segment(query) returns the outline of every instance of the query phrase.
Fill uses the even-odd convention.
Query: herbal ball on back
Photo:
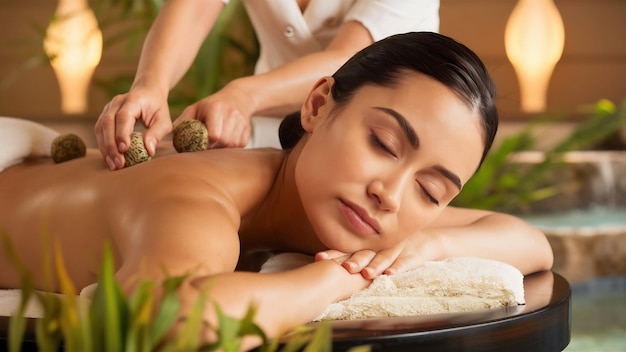
[[[187,152],[193,152],[205,150],[208,144],[208,132],[203,122],[196,120],[186,120],[179,124],[173,131],[173,145],[178,153]]]
[[[143,137],[142,133],[138,132],[133,132],[131,135],[131,142],[128,150],[124,153],[125,163],[124,167],[128,167],[137,164],[150,160],[151,158],[145,146],[143,141]]]
[[[67,134],[60,135],[53,140],[51,144],[51,156],[55,163],[59,163],[81,157],[86,156],[86,146],[83,140],[77,135],[69,133]]]

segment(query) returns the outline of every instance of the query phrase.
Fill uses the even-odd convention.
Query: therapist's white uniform
[[[311,0],[302,14],[295,0],[242,0],[245,6],[260,45],[260,55],[255,68],[255,74],[269,71],[304,55],[324,50],[335,36],[345,21],[358,20],[370,33],[373,39],[377,41],[394,34],[416,31],[428,31],[439,32],[439,0]],[[278,128],[281,118],[254,116],[252,120],[252,134],[248,147],[280,147],[278,136]]]

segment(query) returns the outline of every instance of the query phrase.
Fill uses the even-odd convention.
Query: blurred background
[[[625,0],[440,0],[440,32],[466,44],[482,58],[494,79],[498,90],[497,104],[501,118],[500,131],[493,149],[481,169],[455,201],[455,205],[493,209],[517,214],[541,227],[549,237],[555,253],[554,271],[566,277],[574,287],[573,338],[567,351],[603,351],[626,350],[626,188],[626,6]],[[126,92],[132,81],[144,36],[163,0],[0,0],[0,115],[36,120],[64,132],[75,132],[94,148],[93,125],[104,105],[116,94]],[[203,47],[191,70],[171,94],[170,102],[173,118],[185,106],[215,91],[232,78],[251,73],[258,51],[256,40],[240,0],[230,0],[234,9],[221,19]],[[60,52],[73,50],[63,46],[80,36],[87,51],[77,51],[74,61],[62,62]],[[544,77],[536,76],[531,65],[540,65],[545,59]],[[90,11],[61,11],[89,6]],[[84,22],[84,30],[75,27]]]

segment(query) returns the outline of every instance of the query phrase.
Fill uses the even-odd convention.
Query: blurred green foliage
[[[454,206],[496,210],[521,213],[528,212],[531,204],[551,197],[563,191],[567,185],[555,182],[551,177],[557,169],[567,167],[563,160],[565,153],[577,150],[598,149],[606,139],[614,136],[626,128],[626,99],[618,106],[607,100],[600,100],[594,107],[587,118],[576,124],[573,131],[553,146],[544,151],[544,160],[536,163],[519,163],[511,162],[511,157],[518,152],[537,150],[538,139],[537,129],[559,122],[558,119],[548,117],[533,119],[519,132],[504,139],[490,151],[483,164],[474,176],[467,182],[462,191],[452,202]]]
[[[208,290],[202,290],[186,319],[180,320],[179,315],[182,305],[177,291],[188,276],[169,277],[160,284],[148,280],[140,282],[129,296],[125,295],[115,278],[113,256],[109,244],[104,247],[104,257],[95,292],[91,301],[80,297],[67,272],[59,245],[53,246],[53,251],[44,251],[43,271],[50,287],[55,276],[62,295],[46,294],[35,289],[32,273],[20,259],[6,233],[0,233],[5,252],[21,275],[21,301],[17,313],[11,317],[9,325],[8,348],[9,352],[20,352],[26,331],[28,320],[24,317],[29,300],[34,299],[40,304],[44,315],[35,322],[35,337],[37,349],[42,351],[92,352],[153,351],[209,351],[240,352],[244,337],[258,337],[262,342],[257,351],[261,352],[294,351],[315,352],[332,350],[332,332],[330,323],[326,322],[316,325],[305,325],[297,327],[284,338],[270,340],[254,320],[256,309],[251,305],[243,318],[227,316],[216,304],[215,309],[218,322],[217,327],[210,327],[217,337],[215,342],[208,344],[202,342],[200,337],[207,326],[203,322],[205,304],[209,301]],[[369,346],[356,346],[351,352],[369,352]],[[43,235],[44,247],[49,247],[48,235]],[[160,292],[160,301],[155,300],[155,292]]]
[[[201,47],[191,67],[170,93],[169,98],[170,109],[174,117],[187,106],[215,92],[235,78],[252,74],[259,54],[259,48],[254,31],[241,0],[231,0],[221,13],[214,26]],[[95,0],[93,8],[102,30],[110,35],[105,37],[104,48],[122,43],[129,54],[134,54],[139,50],[150,27],[166,0]],[[135,74],[134,70],[109,77],[94,76],[95,84],[104,90],[111,97],[129,90]]]

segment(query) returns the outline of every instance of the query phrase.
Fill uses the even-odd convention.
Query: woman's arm
[[[500,261],[513,265],[524,274],[551,269],[553,262],[553,255],[551,247],[544,234],[535,227],[516,217],[505,214],[481,210],[448,207],[431,226],[417,234],[411,236],[398,245],[380,252],[362,251],[349,255],[332,251],[320,252],[316,257],[320,259],[334,258],[343,264],[345,268],[351,272],[361,272],[367,278],[372,278],[383,273],[389,274],[414,269],[426,261],[462,256],[472,256]]]
[[[143,45],[138,66],[133,85],[154,84],[165,94],[176,84],[188,69],[193,61],[200,47],[211,29],[224,6],[222,0],[170,0],[165,2],[155,21],[149,31]]]
[[[553,253],[550,245],[543,232],[523,220],[511,215],[501,213],[479,210],[449,207],[445,213],[432,228],[428,229],[429,234],[436,238],[440,248],[440,256],[443,258],[461,256],[473,256],[496,260],[510,264],[517,268],[524,274],[528,274],[538,271],[551,269],[553,262]]]
[[[233,89],[240,90],[249,96],[252,110],[249,115],[260,114],[281,116],[299,109],[311,87],[320,77],[329,76],[358,51],[374,42],[368,30],[360,23],[356,21],[348,21],[324,50],[303,56],[275,69],[262,74],[235,79],[231,84]]]
[[[115,246],[123,263],[115,276],[126,292],[131,293],[136,285],[143,280],[163,281],[167,276],[189,275],[187,281],[178,291],[183,304],[182,318],[189,314],[189,309],[198,297],[200,290],[207,288],[209,300],[216,303],[226,314],[236,317],[243,317],[251,303],[257,306],[256,321],[269,336],[275,336],[297,325],[306,323],[318,316],[331,303],[347,297],[368,285],[369,281],[358,274],[350,274],[334,261],[319,261],[291,271],[269,274],[233,272],[238,261],[240,244],[237,232],[240,222],[240,216],[236,205],[227,193],[216,192],[212,185],[204,185],[191,181],[181,184],[176,180],[172,180],[171,187],[165,187],[147,201],[151,204],[127,215],[129,222],[122,225],[125,232],[116,237]],[[206,306],[205,321],[215,328],[217,322],[212,302]]]
[[[195,279],[191,285],[196,292],[189,292],[184,298],[189,306],[199,290],[206,287],[209,299],[205,316],[206,321],[213,327],[217,325],[212,303],[218,304],[226,315],[242,318],[252,303],[256,308],[255,321],[269,337],[276,337],[299,325],[308,323],[321,314],[325,308],[332,303],[346,298],[369,285],[370,281],[365,279],[359,274],[350,274],[333,260],[315,262],[296,269],[278,273],[263,273],[239,272],[219,274]],[[211,334],[206,334],[209,339]]]
[[[348,21],[325,50],[303,56],[266,73],[243,77],[232,81],[219,91],[187,107],[174,123],[174,126],[187,119],[197,119],[206,123],[212,147],[238,147],[245,146],[250,135],[250,117],[257,114],[281,116],[299,109],[314,82],[321,77],[330,75],[355,53],[373,42],[368,30],[357,21]]]

